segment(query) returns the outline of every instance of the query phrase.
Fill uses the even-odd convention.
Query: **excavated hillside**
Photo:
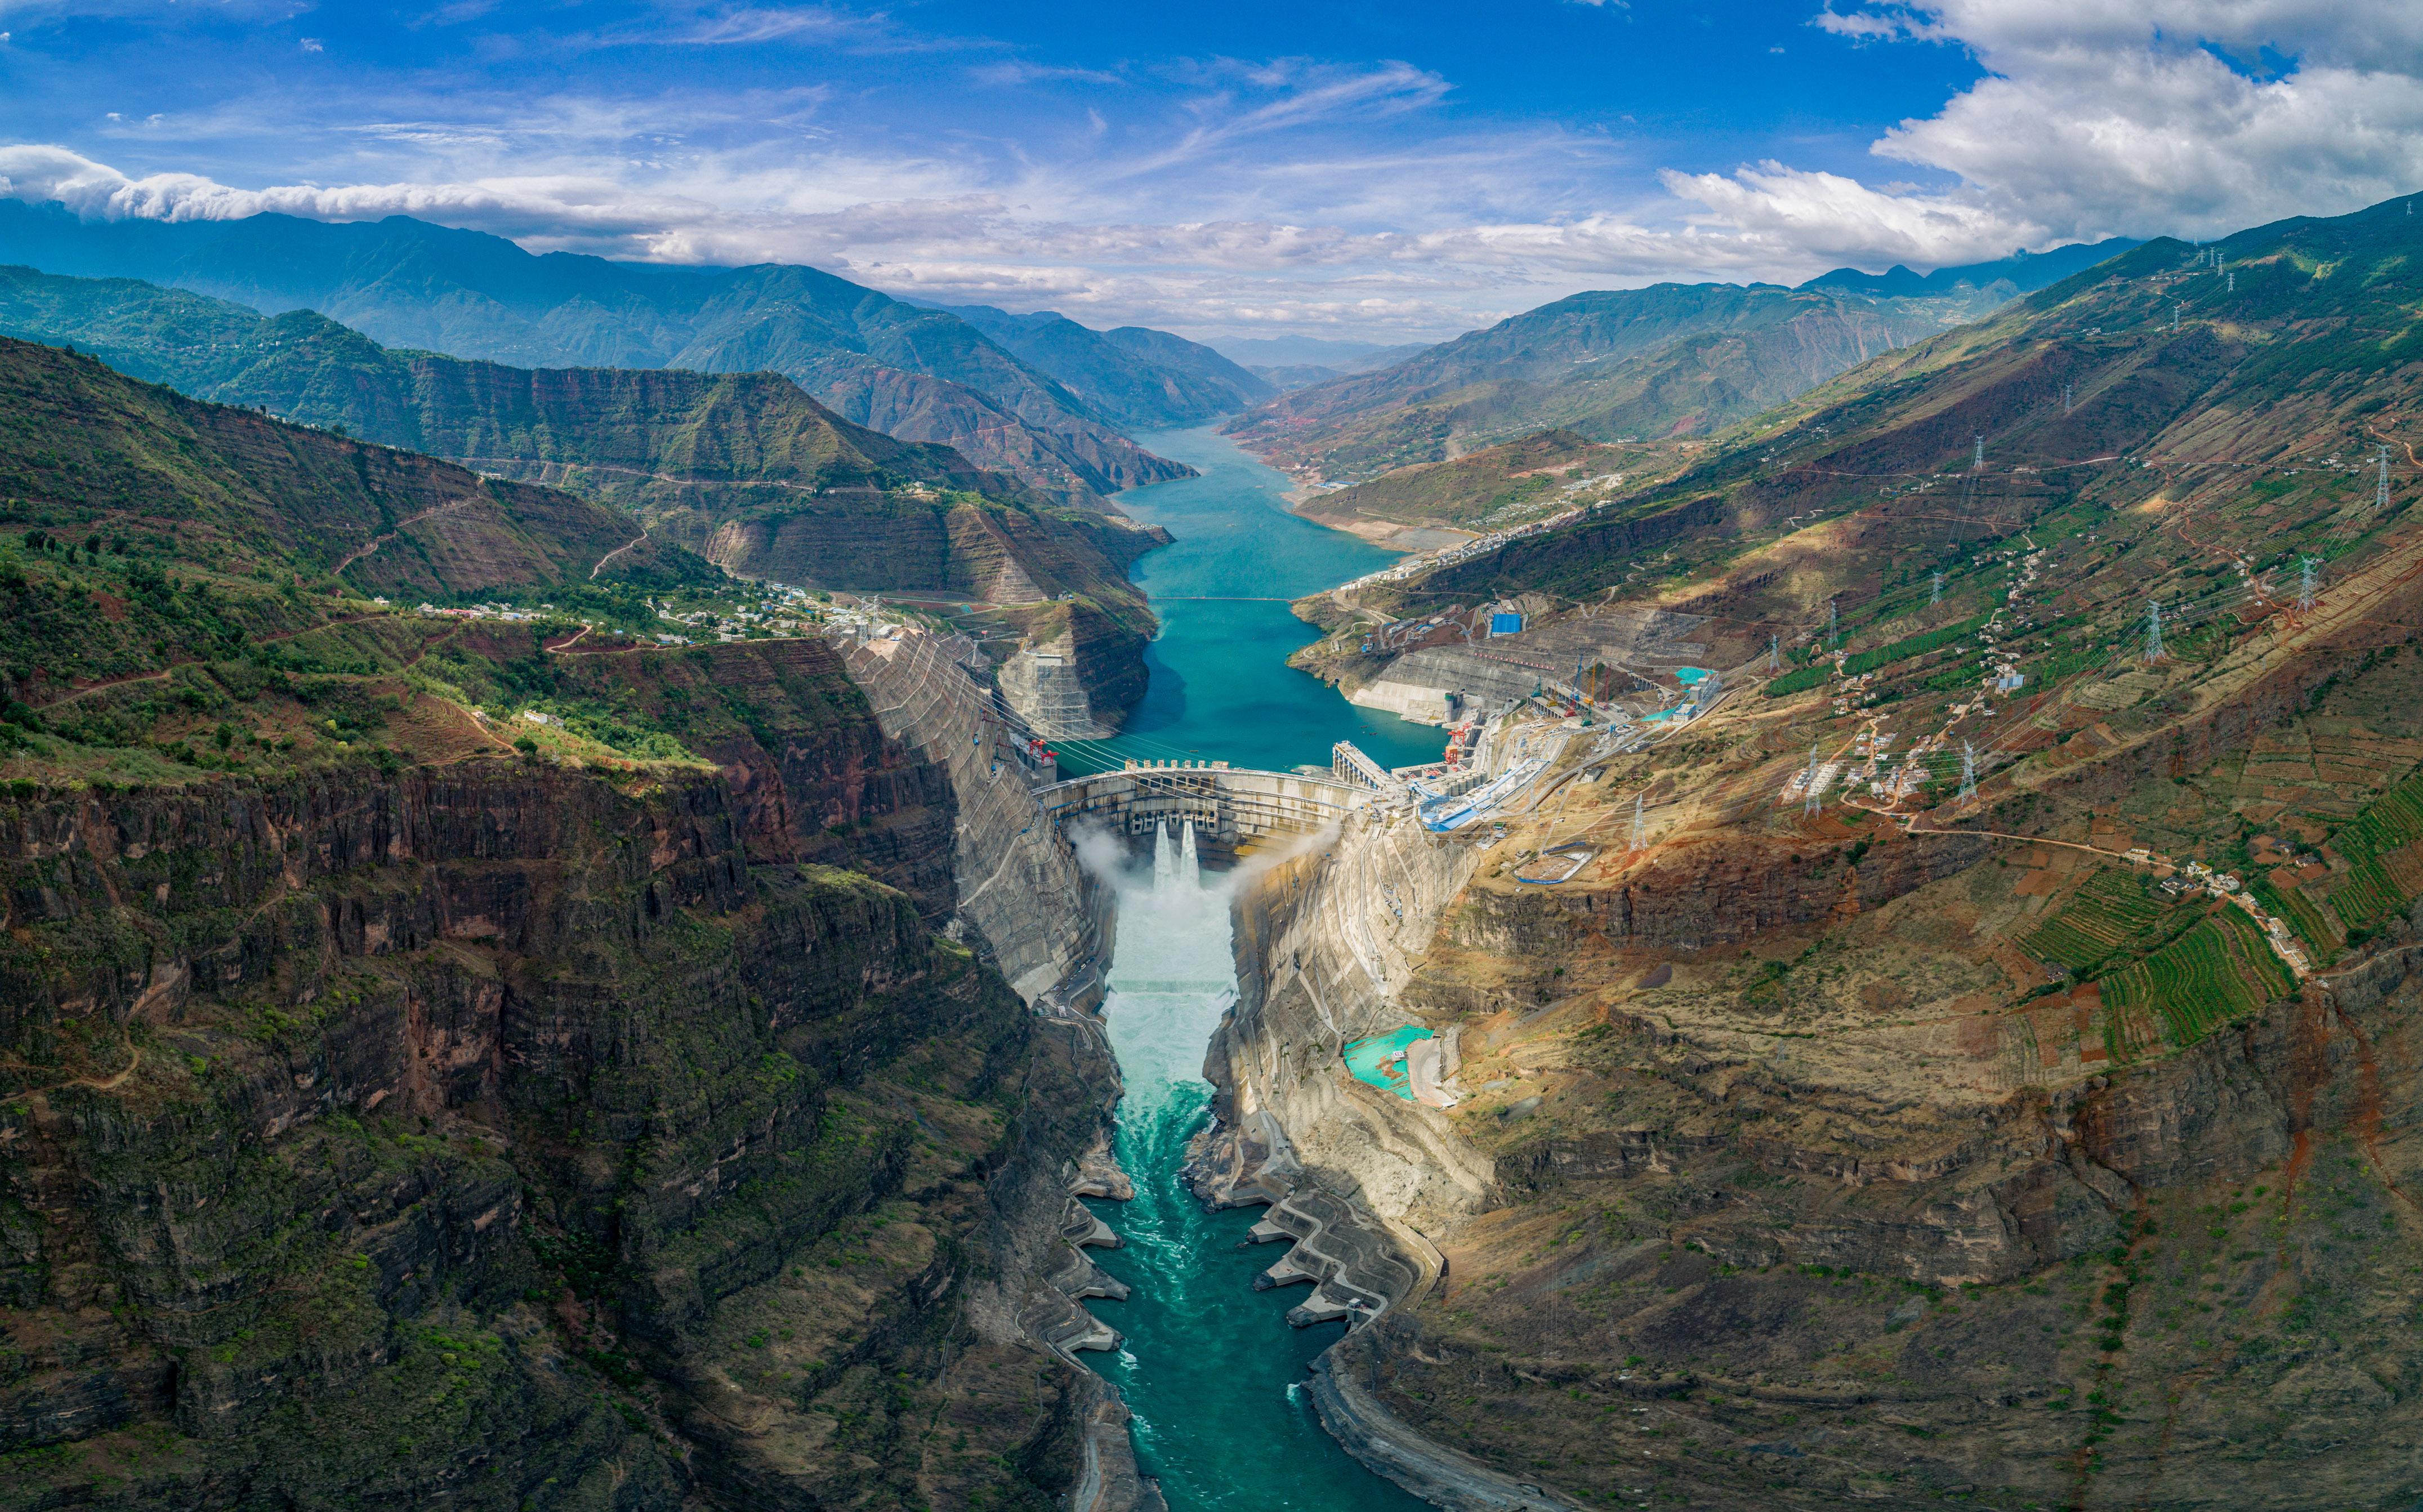
[[[1116,1342],[1070,1300],[1092,1273],[1060,1237],[1072,1184],[1095,1193],[1116,1072],[1083,1013],[1022,1003],[965,893],[1026,840],[1002,793],[964,790],[965,732],[879,710],[832,649],[809,639],[646,650],[563,625],[485,625],[383,609],[330,574],[436,480],[465,479],[461,514],[496,510],[526,538],[597,506],[133,386],[87,359],[17,345],[0,352],[0,456],[16,533],[1,549],[0,715],[0,1506],[750,1507],[843,1504],[1046,1508],[1082,1480],[1101,1507],[1157,1506],[1135,1474],[1117,1402],[1065,1351]],[[416,556],[451,594],[541,586],[579,553],[559,540],[516,556],[456,530]],[[1075,890],[1026,899],[1032,925],[1082,957],[1094,926]],[[1037,996],[1067,976],[995,922]],[[85,412],[72,432],[42,423],[44,404]]]
[[[2153,243],[1997,318],[1856,373],[1645,499],[1364,598],[1367,620],[1437,585],[1588,601],[1529,629],[1607,701],[1587,725],[1549,700],[1500,704],[1472,758],[1491,772],[1531,772],[1478,822],[1440,834],[1384,804],[1349,823],[1329,852],[1275,868],[1239,915],[1245,990],[1212,1056],[1223,1120],[1198,1168],[1215,1200],[1273,1202],[1275,1226],[1318,1229],[1314,1307],[1364,1319],[1324,1360],[1314,1395],[1325,1421],[1367,1462],[1448,1506],[1681,1504],[2320,1509],[2412,1503],[2423,1361],[2407,1326],[2423,1269],[2423,1147],[2413,1135],[2423,972],[2423,534],[2415,519],[2412,221],[2397,202],[2340,221],[2283,223],[2197,249]],[[1402,1095],[1347,1072],[1347,1042],[1417,1028],[1438,1048]],[[1683,645],[1724,686],[1672,717]],[[1649,618],[1673,628],[1671,658],[1638,655]]]

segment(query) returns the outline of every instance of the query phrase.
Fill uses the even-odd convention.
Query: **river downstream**
[[[1236,988],[1226,879],[1201,874],[1179,836],[1165,837],[1158,865],[1123,879],[1106,1023],[1127,1083],[1116,1134],[1119,1158],[1137,1187],[1132,1202],[1093,1202],[1126,1246],[1095,1259],[1132,1290],[1129,1302],[1088,1304],[1128,1340],[1120,1356],[1084,1356],[1123,1391],[1143,1471],[1157,1478],[1174,1512],[1417,1512],[1426,1505],[1359,1466],[1322,1428],[1300,1387],[1308,1362],[1342,1333],[1338,1324],[1294,1330],[1284,1320],[1303,1288],[1254,1292],[1251,1281],[1284,1250],[1243,1243],[1257,1210],[1206,1214],[1179,1180],[1187,1140],[1205,1121],[1211,1090],[1200,1074],[1208,1041]],[[1138,518],[1169,528],[1176,543],[1143,559],[1137,573],[1165,628],[1148,658],[1152,679],[1143,706],[1112,750],[1148,759],[1176,756],[1270,769],[1327,761],[1332,741],[1350,738],[1389,766],[1436,758],[1441,732],[1352,707],[1323,683],[1284,666],[1285,656],[1315,637],[1280,601],[1356,577],[1394,555],[1288,513],[1284,479],[1208,430],[1138,438],[1150,450],[1192,464],[1203,476],[1123,495],[1121,504]]]

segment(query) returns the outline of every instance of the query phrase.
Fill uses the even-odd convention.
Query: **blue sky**
[[[462,1],[417,6],[250,0],[0,0],[0,181],[22,199],[63,199],[87,215],[228,216],[272,209],[340,219],[400,213],[509,234],[527,246],[675,262],[803,261],[913,297],[1062,310],[1095,326],[1137,321],[1204,337],[1298,334],[1379,341],[1437,338],[1577,290],[1703,278],[1797,279],[1836,264],[1932,266],[2110,234],[2211,234],[2288,213],[2337,213],[2423,183],[2423,6],[2362,16],[2315,0],[1956,0],[1915,4],[1512,0],[1472,4],[910,4],[888,7]]]

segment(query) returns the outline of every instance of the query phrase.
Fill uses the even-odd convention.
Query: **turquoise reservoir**
[[[1319,678],[1286,666],[1287,657],[1318,638],[1316,629],[1291,614],[1287,602],[1351,580],[1402,557],[1291,514],[1284,497],[1290,481],[1209,428],[1137,436],[1148,451],[1194,466],[1201,476],[1123,493],[1117,501],[1134,518],[1168,529],[1175,542],[1140,559],[1131,576],[1148,596],[1164,629],[1146,653],[1149,679],[1145,698],[1120,735],[1103,741],[1058,742],[1064,772],[1074,775],[1116,766],[1123,759],[1226,759],[1237,766],[1284,771],[1300,764],[1329,765],[1332,743],[1350,738],[1385,767],[1438,760],[1445,732],[1353,706]]]
[[[1086,1304],[1126,1338],[1121,1353],[1080,1356],[1122,1390],[1142,1469],[1157,1479],[1173,1512],[1426,1512],[1426,1505],[1354,1462],[1322,1428],[1301,1385],[1310,1361],[1342,1335],[1342,1324],[1295,1330],[1284,1319],[1302,1289],[1252,1290],[1254,1277],[1281,1257],[1282,1246],[1246,1244],[1257,1209],[1206,1213],[1179,1179],[1188,1139],[1207,1122],[1211,1088],[1200,1076],[1207,1045],[1236,986],[1225,883],[1169,867],[1122,879],[1106,1023],[1126,1080],[1116,1149],[1137,1191],[1132,1202],[1088,1202],[1123,1237],[1124,1249],[1093,1251],[1097,1263],[1132,1287],[1130,1301]],[[1149,450],[1194,465],[1203,476],[1123,495],[1120,503],[1139,519],[1169,528],[1177,542],[1142,559],[1136,572],[1165,629],[1151,649],[1149,691],[1126,734],[1110,741],[1062,744],[1064,771],[1093,771],[1122,759],[1219,759],[1271,770],[1328,761],[1332,742],[1350,738],[1386,766],[1436,760],[1443,732],[1354,708],[1316,678],[1285,667],[1285,657],[1316,637],[1283,601],[1357,577],[1395,556],[1289,514],[1283,478],[1208,430],[1138,437]]]

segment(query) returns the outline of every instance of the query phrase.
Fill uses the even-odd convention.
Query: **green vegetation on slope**
[[[1188,474],[1102,425],[1075,396],[946,311],[912,306],[813,268],[769,263],[736,269],[641,270],[570,253],[532,256],[505,239],[395,216],[366,223],[319,223],[269,215],[211,224],[82,220],[60,206],[0,200],[0,260],[69,275],[136,278],[198,291],[264,310],[321,310],[389,345],[517,365],[784,374],[852,420],[883,432],[957,447],[988,468],[1013,472],[1065,501],[1093,505],[1115,490]]]
[[[1154,627],[1124,568],[1161,537],[1043,496],[1019,480],[975,468],[949,447],[903,442],[844,420],[779,374],[599,369],[532,371],[384,348],[357,332],[306,310],[270,319],[224,301],[128,280],[87,280],[0,268],[0,330],[74,342],[126,371],[220,403],[256,407],[336,432],[452,457],[489,475],[548,485],[631,513],[655,541],[688,548],[745,577],[856,591],[927,593],[1002,602],[1041,602],[1072,592],[1099,604],[1140,642]]]
[[[1447,461],[1404,468],[1354,486],[1319,494],[1298,507],[1298,512],[1322,520],[1362,518],[1480,529],[1486,518],[1505,509],[1552,501],[1564,482],[1610,470],[1621,453],[1566,431],[1549,430]]]

